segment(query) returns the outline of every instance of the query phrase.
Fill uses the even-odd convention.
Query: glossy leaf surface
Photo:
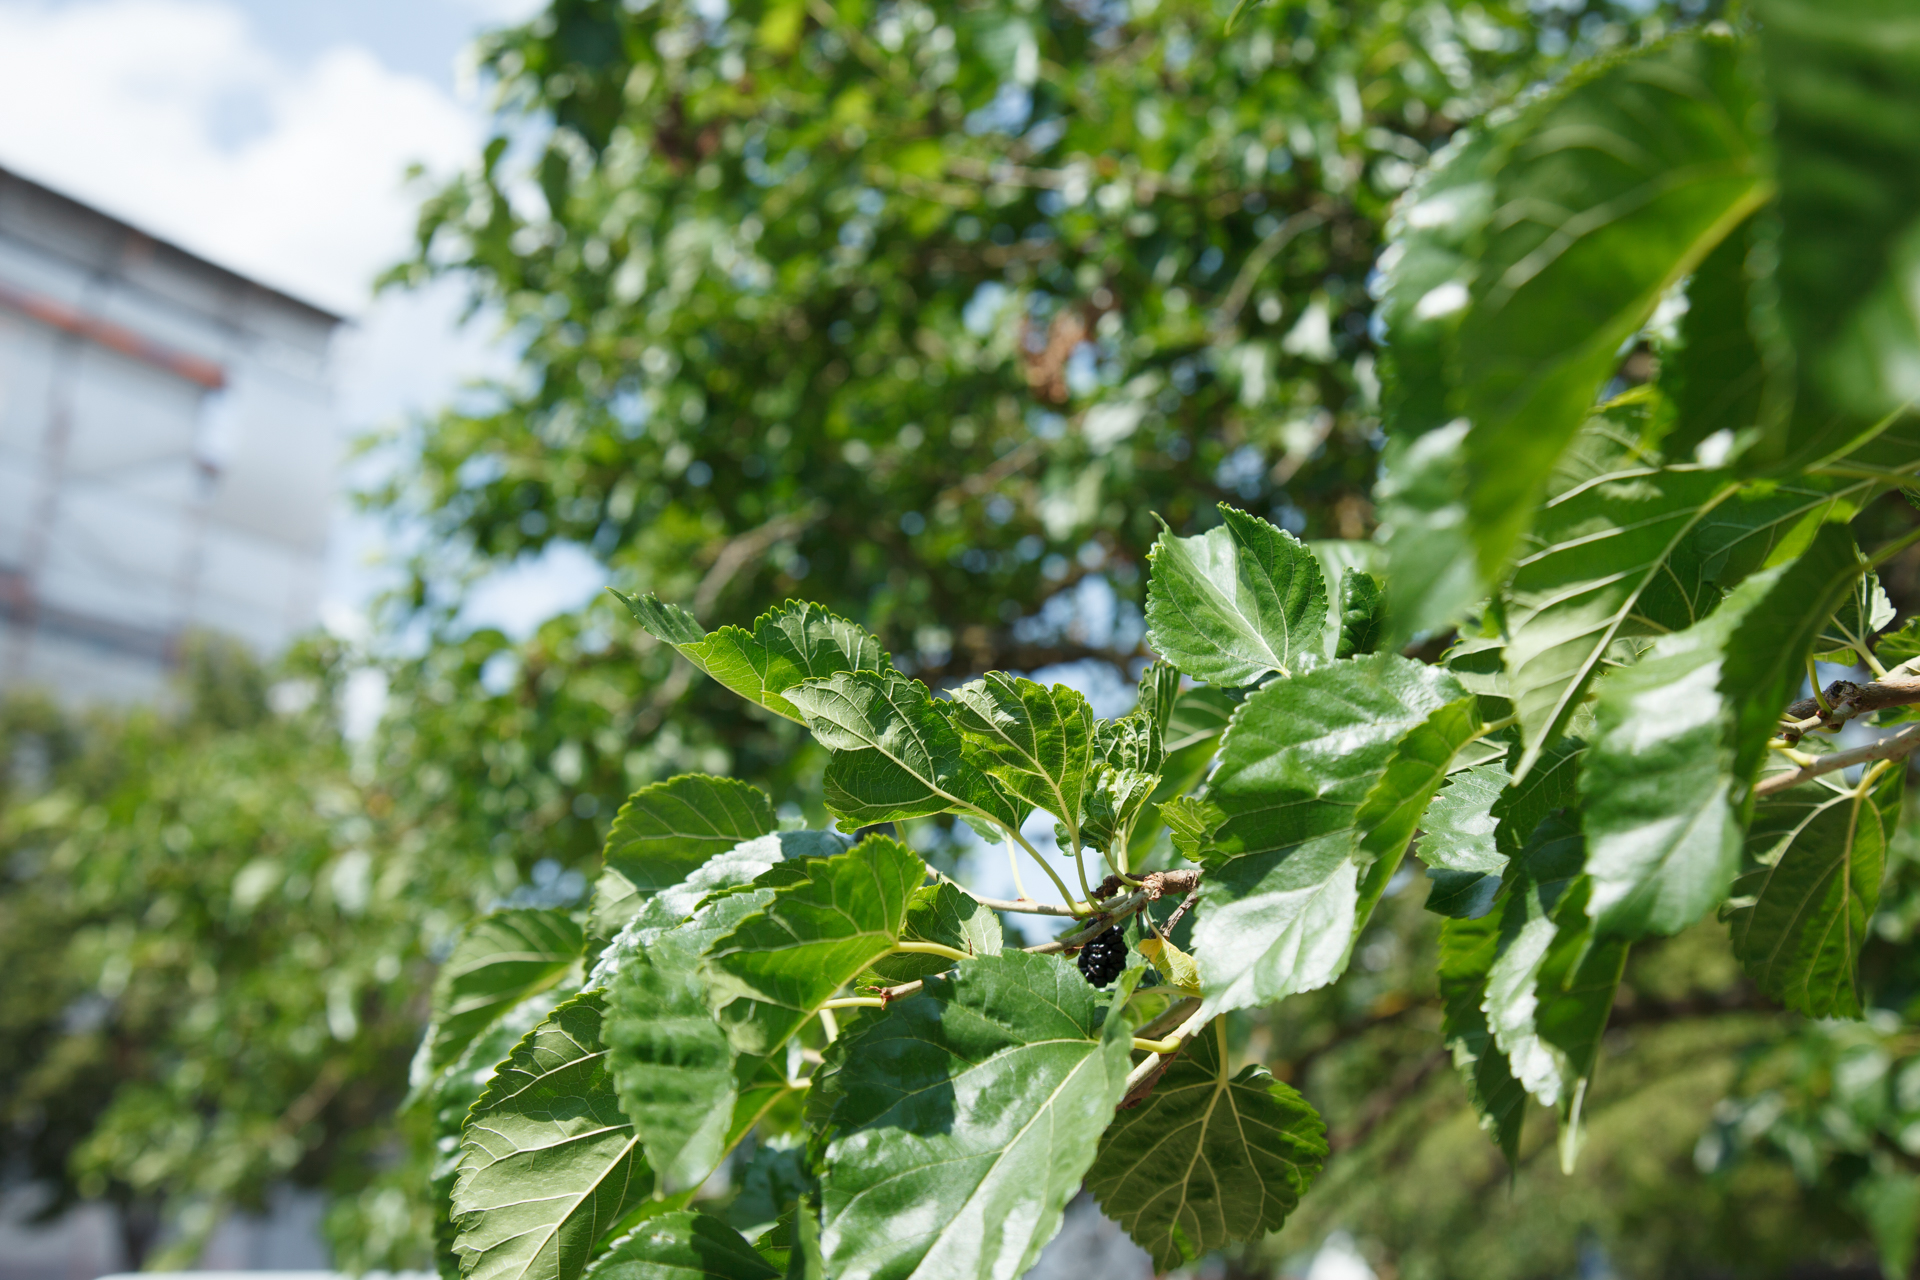
[[[639,790],[622,806],[609,832],[605,854],[606,869],[624,878],[643,897],[676,885],[712,857],[750,839],[772,833],[776,827],[769,798],[761,790],[734,779],[693,774],[676,777]]]
[[[711,1214],[680,1211],[648,1219],[612,1245],[587,1273],[590,1280],[778,1280],[780,1273],[736,1231]]]
[[[699,669],[735,693],[791,720],[804,721],[801,712],[783,694],[803,681],[854,670],[887,671],[892,665],[881,645],[862,628],[806,601],[789,601],[758,618],[751,632],[730,625],[707,634],[687,611],[649,596],[622,597],[623,601],[651,635],[670,644]]]
[[[1736,789],[1748,785],[1779,710],[1789,701],[1803,674],[1803,661],[1822,619],[1861,571],[1851,537],[1837,526],[1826,526],[1802,558],[1749,579],[1705,623],[1661,639],[1639,663],[1610,674],[1596,706],[1596,733],[1583,762],[1584,823],[1594,884],[1591,911],[1604,934],[1628,937],[1674,932],[1698,920],[1724,899],[1737,868],[1740,842]]]
[[[873,835],[843,855],[801,863],[808,878],[779,888],[764,908],[748,916],[709,948],[705,968],[711,1002],[737,1054],[763,1058],[780,1048],[835,992],[893,949],[905,934],[910,906],[926,871],[920,859],[896,840]]]
[[[1025,813],[977,764],[967,759],[960,735],[921,683],[890,672],[858,671],[795,687],[787,692],[817,740],[832,753],[825,780],[827,806],[840,818],[843,830],[959,809],[984,816],[1017,828]]]
[[[1288,673],[1323,653],[1328,603],[1327,589],[1314,554],[1293,536],[1263,520],[1222,504],[1223,523],[1195,537],[1177,537],[1165,531],[1154,546],[1146,612],[1152,648],[1185,674],[1212,685],[1247,686],[1272,672]]]
[[[1069,961],[1052,956],[1010,953],[966,962],[949,978],[929,978],[924,992],[893,1004],[869,1027],[843,1070],[823,1178],[824,1250],[829,1272],[839,1277],[924,1275],[951,1280],[1015,1280],[1058,1229],[1065,1204],[1079,1188],[1120,1095],[1128,1068],[1129,1024],[1116,1014],[1099,1027],[1101,999]]]
[[[1434,712],[1466,695],[1445,672],[1391,654],[1322,665],[1292,679],[1274,682],[1250,696],[1235,714],[1205,799],[1224,816],[1209,839],[1217,854],[1203,883],[1202,902],[1193,937],[1211,1007],[1220,1010],[1247,1007],[1323,985],[1339,973],[1353,933],[1363,855],[1356,820],[1360,805],[1385,773],[1401,739]]]

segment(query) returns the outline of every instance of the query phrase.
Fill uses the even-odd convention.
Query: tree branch
[[[1795,770],[1773,774],[1763,778],[1754,786],[1756,796],[1772,795],[1826,774],[1868,762],[1902,758],[1920,748],[1920,722],[1905,727],[1895,734],[1860,747],[1831,753]]]
[[[1836,728],[1847,721],[1876,711],[1920,703],[1920,674],[1908,670],[1904,664],[1889,672],[1881,679],[1863,685],[1844,680],[1835,680],[1821,692],[1831,710],[1823,713],[1819,699],[1811,697],[1794,702],[1785,709],[1781,718],[1797,721],[1820,717],[1825,728]]]

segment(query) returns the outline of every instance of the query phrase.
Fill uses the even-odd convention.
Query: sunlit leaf
[[[778,1280],[780,1273],[735,1230],[711,1214],[681,1211],[649,1219],[618,1240],[594,1262],[587,1275],[592,1280]]]
[[[891,659],[875,639],[860,627],[808,602],[789,601],[758,618],[751,632],[730,625],[708,633],[683,609],[648,596],[620,596],[639,623],[655,637],[671,645],[698,668],[735,693],[790,719],[803,722],[803,714],[782,694],[803,681],[855,670],[884,672],[892,670]]]
[[[921,860],[898,841],[873,835],[843,855],[802,863],[808,878],[779,888],[765,907],[747,917],[709,948],[705,966],[709,998],[736,1054],[763,1059],[777,1050],[840,989],[888,952],[905,936],[909,909],[926,871]]]
[[[959,733],[933,701],[925,685],[892,672],[848,672],[787,690],[815,738],[833,754],[825,774],[826,802],[845,830],[954,810],[969,811],[1017,830],[1025,811],[967,757]]]
[[[1508,684],[1526,746],[1515,775],[1522,776],[1565,725],[1619,639],[1685,630],[1717,606],[1723,590],[1759,566],[1793,533],[1845,501],[1841,492],[1814,483],[1741,491],[1721,474],[1703,471],[1643,469],[1611,474],[1554,498],[1538,514],[1506,592]]]
[[[1698,920],[1726,896],[1739,860],[1738,795],[1757,769],[1773,724],[1804,676],[1803,660],[1823,619],[1862,571],[1852,539],[1840,526],[1827,525],[1800,559],[1750,578],[1701,624],[1659,640],[1638,664],[1612,672],[1602,686],[1596,709],[1596,732],[1583,761],[1584,824],[1594,885],[1591,910],[1603,934],[1629,937],[1677,931]]]
[[[776,827],[769,798],[761,790],[734,779],[694,774],[683,775],[650,785],[635,793],[620,809],[609,832],[605,853],[606,868],[624,878],[643,897],[676,885],[710,858],[747,840],[773,832]]]
[[[1326,984],[1340,972],[1353,933],[1364,854],[1356,821],[1360,805],[1384,775],[1401,739],[1443,706],[1467,695],[1444,671],[1391,654],[1325,664],[1291,679],[1274,682],[1250,696],[1236,712],[1204,799],[1224,816],[1209,837],[1216,854],[1210,861],[1193,938],[1211,1008],[1246,1008]]]
[[[1626,942],[1616,938],[1594,943],[1586,910],[1590,883],[1581,873],[1584,849],[1576,815],[1554,814],[1539,825],[1526,848],[1515,856],[1502,889],[1494,957],[1487,971],[1482,1011],[1513,1076],[1542,1104],[1559,1109],[1563,1117],[1563,1160],[1570,1164],[1578,1145],[1578,1109],[1596,1065],[1600,1039],[1626,957]]]
[[[838,1276],[937,1276],[947,1280],[1015,1280],[1058,1229],[1065,1204],[1079,1188],[1122,1091],[1129,1064],[1130,1028],[1124,1016],[1100,1017],[1102,1000],[1071,963],[1058,957],[1014,952],[967,962],[950,977],[928,978],[924,992],[893,1004],[866,1030],[844,1069],[823,1179],[824,1249],[829,1271]]]
[[[996,955],[1003,949],[1003,931],[997,914],[945,879],[918,889],[913,894],[902,936],[904,940],[934,942],[971,955]],[[953,967],[953,960],[941,956],[910,953],[898,953],[880,957],[869,971],[872,978],[887,984],[906,982]]]
[[[1753,132],[1755,100],[1739,47],[1732,40],[1686,36],[1599,64],[1533,108],[1494,177],[1493,208],[1458,343],[1466,434],[1468,512],[1483,575],[1497,575],[1527,524],[1556,460],[1586,419],[1599,391],[1615,370],[1621,346],[1648,320],[1660,298],[1772,193]]]
[[[1434,797],[1423,816],[1416,851],[1434,885],[1427,901],[1428,909],[1445,916],[1474,919],[1489,910],[1509,857],[1495,842],[1496,821],[1491,809],[1507,786],[1509,776],[1503,764],[1494,763],[1474,767],[1453,775]]]
[[[611,1050],[609,1064],[623,1106],[665,1191],[677,1191],[699,1185],[717,1165],[734,1135],[737,1105],[745,1099],[750,1114],[767,1103],[764,1091],[782,1086],[781,1072],[766,1080],[758,1059],[739,1072],[728,1037],[713,1013],[701,963],[710,946],[772,900],[776,889],[769,886],[723,896],[701,909],[687,922],[662,921],[649,929],[643,916],[630,931],[632,946],[609,983],[604,1038]]]
[[[1451,918],[1442,923],[1438,976],[1443,1007],[1442,1036],[1465,1083],[1469,1099],[1482,1127],[1511,1162],[1516,1164],[1527,1095],[1494,1038],[1483,1009],[1489,972],[1498,956],[1501,922],[1498,913],[1472,918]]]
[[[1165,531],[1154,545],[1146,613],[1151,647],[1186,675],[1213,685],[1251,685],[1269,673],[1295,671],[1322,654],[1328,606],[1326,587],[1314,554],[1294,537],[1263,520],[1222,504],[1219,510],[1225,522],[1202,534],[1184,539]]]
[[[1483,593],[1466,518],[1466,474],[1462,446],[1467,428],[1455,403],[1453,341],[1469,303],[1475,267],[1468,254],[1493,206],[1493,175],[1507,145],[1494,129],[1463,130],[1404,197],[1387,226],[1388,247],[1379,260],[1380,319],[1389,337],[1382,354],[1382,410],[1389,437],[1376,494],[1380,517],[1379,537],[1387,552],[1386,592],[1389,635],[1395,642],[1451,623]]]
[[[950,722],[960,731],[964,754],[978,767],[998,780],[1003,790],[1028,805],[1052,814],[1077,833],[1091,758],[1094,717],[1084,695],[1064,685],[1044,686],[1023,678],[995,672],[953,689]]]
[[[1359,836],[1358,854],[1367,864],[1356,911],[1355,939],[1364,928],[1387,883],[1397,871],[1426,810],[1446,778],[1459,751],[1480,734],[1482,728],[1477,697],[1469,694],[1437,709],[1400,739],[1386,768],[1363,801],[1354,819]]]

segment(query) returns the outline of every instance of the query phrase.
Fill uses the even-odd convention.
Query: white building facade
[[[124,701],[159,696],[186,632],[220,630],[268,654],[317,620],[340,445],[329,396],[328,349],[340,317],[245,278],[5,170],[0,170],[0,690],[41,686],[70,701]]]

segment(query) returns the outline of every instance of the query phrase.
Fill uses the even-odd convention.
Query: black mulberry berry
[[[1108,986],[1126,967],[1127,947],[1120,927],[1116,925],[1093,938],[1082,947],[1077,958],[1078,967],[1090,984],[1097,988]]]

